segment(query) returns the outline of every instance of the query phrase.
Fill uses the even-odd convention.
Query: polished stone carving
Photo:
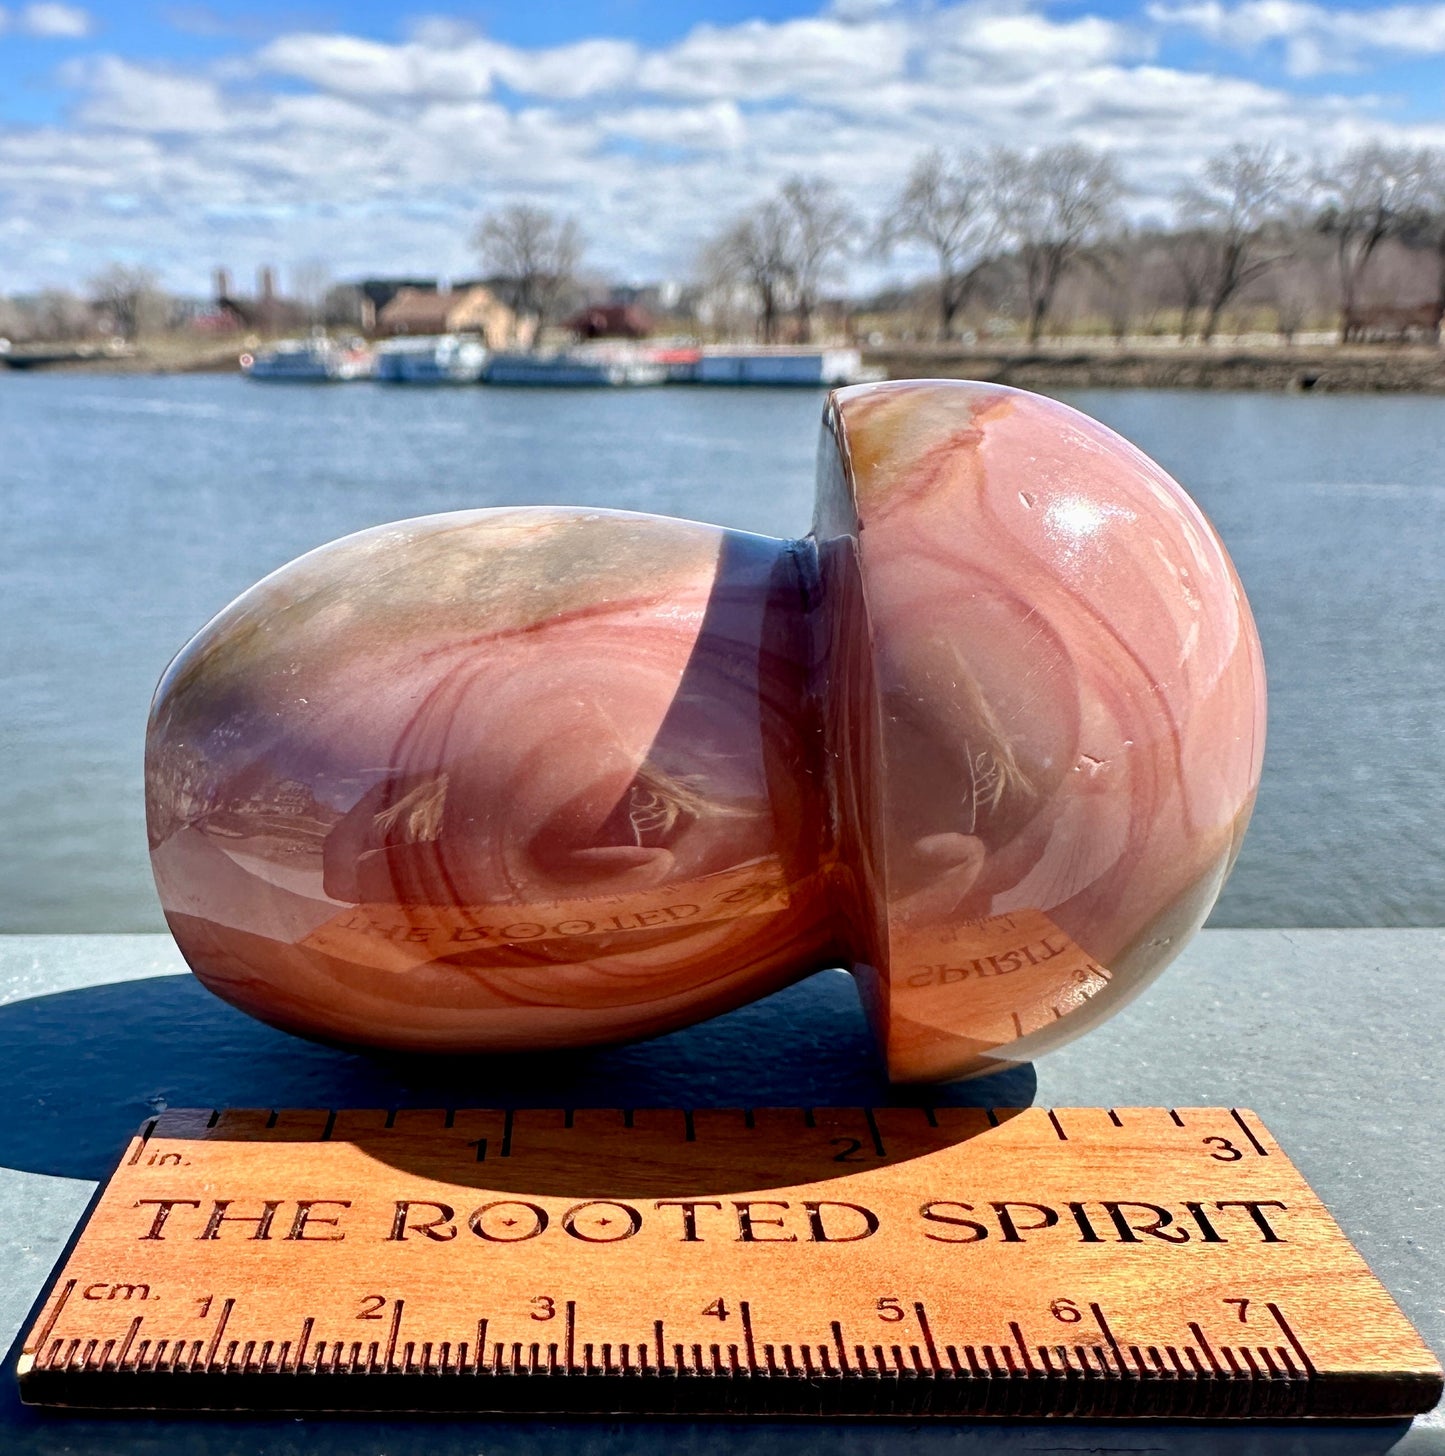
[[[352,1043],[447,1052],[540,1049],[651,1035],[735,1007],[825,965],[853,968],[895,1080],[948,1079],[1031,1058],[1109,1015],[1168,962],[1209,912],[1237,851],[1257,787],[1264,733],[1264,678],[1255,629],[1237,577],[1207,520],[1165,472],[1116,435],[1059,403],[996,386],[904,381],[837,391],[825,414],[814,533],[795,543],[638,514],[547,508],[479,510],[392,524],[335,542],[284,567],[233,603],[180,653],[157,690],[147,744],[147,807],[153,865],[167,918],[186,959],[209,988],[258,1017],[301,1034]]]

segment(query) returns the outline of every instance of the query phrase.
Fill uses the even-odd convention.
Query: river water
[[[268,386],[232,377],[0,376],[0,930],[119,931],[162,927],[146,862],[140,767],[148,698],[171,653],[233,596],[282,562],[333,537],[396,517],[492,504],[569,502],[681,515],[775,535],[801,535],[809,522],[820,391],[670,389],[577,391]],[[1445,398],[1239,395],[1141,391],[1074,393],[1068,400],[1129,436],[1186,484],[1219,527],[1241,572],[1262,629],[1271,687],[1270,744],[1254,827],[1212,923],[1239,927],[1445,924]]]

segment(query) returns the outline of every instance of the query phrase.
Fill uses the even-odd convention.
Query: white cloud
[[[144,67],[114,56],[100,56],[71,62],[61,72],[82,90],[85,96],[78,118],[88,126],[160,133],[192,133],[225,130],[234,123],[217,83],[207,78]]]
[[[396,98],[453,100],[484,95],[490,91],[500,48],[477,38],[460,45],[441,45],[415,39],[399,46],[342,34],[299,33],[280,37],[262,49],[257,58],[257,70],[305,81],[325,91],[376,101]]]
[[[83,8],[61,3],[35,3],[27,6],[17,14],[18,29],[31,36],[66,39],[80,39],[90,35],[94,27],[91,15]]]
[[[632,107],[599,117],[598,125],[606,135],[656,144],[668,148],[687,148],[716,153],[734,150],[746,141],[748,129],[747,121],[738,105],[733,100],[719,100],[695,106],[653,105]]]
[[[852,23],[839,19],[821,18],[772,23],[752,19],[730,27],[700,25],[674,46],[652,53],[640,68],[639,83],[643,90],[695,97],[730,97],[740,100],[760,100],[789,95],[825,95],[842,97],[901,75],[914,40],[906,20],[889,18]]]
[[[520,51],[433,21],[418,27],[409,41],[391,45],[342,34],[294,34],[278,38],[260,51],[256,64],[259,70],[306,81],[326,91],[371,99],[452,100],[488,95],[498,82],[521,94],[569,100],[628,87],[635,78],[639,52],[628,42],[598,39],[537,51]]]
[[[1066,21],[1055,21],[1042,14],[1013,7],[992,9],[972,5],[956,12],[944,12],[935,23],[934,43],[927,51],[929,69],[938,75],[962,69],[981,77],[1067,75],[1111,61],[1149,55],[1148,41],[1127,27],[1093,15]]]
[[[699,26],[673,43],[648,47],[600,37],[552,47],[507,46],[453,20],[421,20],[394,44],[344,33],[290,32],[221,63],[166,68],[99,53],[74,58],[60,73],[74,98],[64,123],[0,129],[0,272],[15,288],[84,279],[115,255],[151,262],[178,288],[201,288],[217,262],[243,274],[260,262],[327,256],[337,276],[389,271],[465,275],[477,266],[467,239],[483,209],[533,198],[581,219],[595,267],[632,279],[686,274],[702,242],[733,214],[795,172],[824,175],[873,216],[887,205],[911,159],[926,146],[1033,145],[1073,138],[1116,150],[1140,212],[1155,211],[1205,155],[1234,140],[1273,138],[1297,150],[1326,151],[1374,134],[1414,143],[1445,142],[1445,126],[1391,124],[1384,104],[1369,97],[1315,95],[1226,74],[1159,64],[1152,45],[1165,27],[1187,27],[1229,45],[1294,44],[1344,13],[1300,0],[1157,0],[1152,18],[1129,24],[1085,13],[1060,14],[1041,0],[973,0],[951,5],[842,0],[810,19]]]
[[[1160,0],[1148,7],[1149,17],[1162,26],[1188,29],[1220,44],[1248,52],[1270,44],[1281,44],[1288,73],[1301,77],[1360,69],[1369,57],[1378,55],[1429,56],[1445,54],[1445,4],[1409,4],[1363,9],[1330,7],[1305,0],[1246,0],[1230,5],[1218,0]]]

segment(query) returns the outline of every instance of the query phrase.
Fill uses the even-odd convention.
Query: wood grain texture
[[[26,1402],[79,1407],[660,1413],[679,1412],[1036,1417],[1383,1418],[1428,1410],[1441,1395],[1441,1367],[1259,1120],[1239,1109],[874,1109],[166,1112],[133,1140],[45,1301],[18,1365]]]

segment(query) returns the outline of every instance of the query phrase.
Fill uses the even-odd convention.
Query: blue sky
[[[174,288],[199,290],[218,263],[244,277],[265,261],[285,269],[323,258],[338,277],[392,271],[462,274],[474,266],[467,236],[483,210],[525,197],[580,216],[597,270],[632,279],[686,276],[708,235],[786,176],[802,173],[831,179],[872,215],[884,209],[913,156],[930,146],[1034,145],[1072,137],[1116,152],[1138,217],[1163,216],[1173,191],[1210,152],[1237,140],[1269,139],[1312,160],[1371,137],[1412,145],[1445,144],[1445,3],[1345,4],[1311,0],[600,0],[569,4],[444,3],[411,10],[373,0],[37,3],[0,0],[0,292],[82,282],[111,260],[147,262]]]

